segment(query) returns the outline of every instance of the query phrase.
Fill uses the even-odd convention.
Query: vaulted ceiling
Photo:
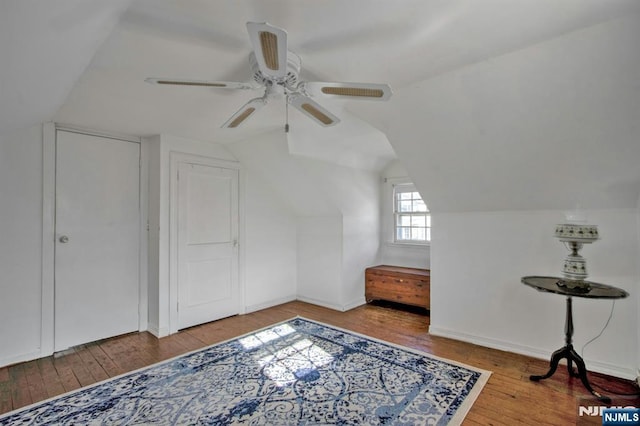
[[[46,2],[35,0],[8,0],[0,3],[0,133],[49,120],[102,130],[138,135],[166,133],[209,142],[231,143],[283,128],[285,103],[270,103],[240,129],[220,129],[221,124],[249,99],[262,94],[195,87],[163,87],[144,83],[146,77],[244,81],[250,78],[248,59],[251,48],[245,25],[247,21],[266,22],[287,29],[290,49],[302,57],[302,78],[309,80],[389,83],[396,93],[390,102],[363,104],[356,101],[320,101],[344,121],[330,131],[313,125],[297,111],[290,112],[290,121],[299,154],[319,157],[344,154],[343,140],[352,141],[346,150],[352,158],[362,153],[384,160],[395,156],[386,138],[417,179],[434,181],[433,171],[450,170],[457,150],[449,151],[454,135],[436,127],[432,139],[420,119],[422,109],[432,114],[429,123],[451,123],[435,120],[441,108],[462,107],[463,117],[469,105],[454,86],[461,74],[528,49],[536,52],[536,46],[640,12],[638,0],[482,0],[348,0],[250,0],[112,0],[108,1],[60,0]],[[486,142],[489,149],[504,148],[503,135],[491,133],[497,117],[481,114],[472,120],[485,120],[485,130],[467,124],[459,141],[462,149]],[[501,83],[476,76],[467,78],[470,102],[493,102],[481,85],[499,88]],[[451,199],[444,192],[435,199],[446,209],[469,209],[468,205]],[[532,96],[544,92],[546,81],[530,81]],[[508,202],[500,208],[535,208],[535,203],[524,202],[510,206]],[[432,146],[419,150],[404,145],[421,146],[418,139],[431,140]],[[429,152],[440,153],[440,163],[427,159]],[[314,148],[314,140],[327,142],[327,150]],[[623,177],[633,186],[638,175]],[[617,170],[614,163],[601,173]],[[474,178],[461,180],[460,189]],[[375,158],[364,161],[379,167]],[[448,147],[436,144],[439,136]],[[472,164],[471,172],[476,173],[480,166]],[[574,144],[563,149],[570,153]],[[435,179],[441,185],[447,178]],[[425,164],[432,171],[424,174]],[[477,130],[479,137],[468,135]]]

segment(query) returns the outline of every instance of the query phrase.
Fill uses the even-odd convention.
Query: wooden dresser
[[[378,265],[380,266],[370,267],[365,270],[365,298],[367,303],[376,300],[385,300],[430,309],[430,270],[384,265]]]

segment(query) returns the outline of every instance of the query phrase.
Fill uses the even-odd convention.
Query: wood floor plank
[[[101,364],[97,361],[90,350],[85,344],[80,347],[76,347],[76,353],[86,370],[87,370],[94,380],[94,382],[98,382],[110,378],[106,371],[102,368]]]
[[[69,362],[69,364],[74,374],[81,386],[87,386],[94,383],[98,381],[94,377],[85,364],[79,355],[79,351],[83,351],[83,348],[78,348],[67,355]]]
[[[123,336],[119,336],[115,338],[102,341],[101,347],[109,359],[123,371],[132,371],[149,364],[143,360],[145,356],[150,355],[158,361],[160,360],[155,353],[147,354],[142,353],[138,344],[139,340],[133,335],[127,335]]]
[[[48,396],[43,380],[41,373],[39,369],[37,361],[31,361],[23,364],[24,367],[24,371],[28,386],[30,396],[32,401],[37,401],[42,400],[47,398]]]
[[[61,394],[65,392],[64,387],[56,371],[53,361],[52,357],[45,357],[37,360],[39,368],[48,398],[53,397]]]
[[[344,312],[296,301],[240,316],[231,317],[183,330],[176,334],[159,339],[148,333],[132,333],[80,346],[47,358],[0,369],[0,414],[66,392],[216,343],[298,316],[304,317],[460,362],[492,371],[491,377],[469,412],[463,424],[470,425],[575,424],[578,419],[578,405],[580,401],[592,401],[591,395],[586,391],[578,379],[570,378],[564,366],[552,378],[539,382],[531,382],[528,375],[545,373],[549,362],[520,355],[435,336],[428,335],[429,317],[422,312],[385,305],[366,305]],[[636,390],[632,382],[590,372],[590,380],[614,392],[630,393]],[[619,396],[616,400],[640,406],[640,399]]]
[[[95,359],[101,366],[110,378],[121,374],[126,371],[116,365],[108,356],[104,351],[102,347],[99,343],[95,343],[88,345],[88,349],[91,353]]]
[[[12,408],[12,401],[11,392],[12,382],[9,373],[9,367],[5,367],[0,369],[0,413],[10,411]]]
[[[34,402],[31,397],[27,380],[24,370],[24,364],[18,364],[10,367],[9,371],[11,383],[11,392],[12,406],[15,408],[19,408],[30,404]]]
[[[74,373],[72,368],[66,355],[63,354],[53,357],[53,365],[57,373],[65,392],[69,392],[73,390],[77,389],[81,387],[81,385]]]

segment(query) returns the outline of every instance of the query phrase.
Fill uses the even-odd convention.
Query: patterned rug
[[[1,416],[0,425],[31,424],[75,425],[80,424],[126,425],[153,424],[165,425],[188,424],[215,425],[243,424],[256,425],[392,425],[460,424],[488,379],[490,372],[446,360],[334,327],[301,318],[294,319],[200,350]]]

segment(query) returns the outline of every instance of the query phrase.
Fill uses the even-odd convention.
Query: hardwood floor
[[[439,337],[428,335],[429,318],[424,312],[397,309],[384,305],[367,305],[345,312],[339,312],[301,302],[293,302],[245,315],[232,317],[187,329],[162,339],[157,339],[149,333],[134,333],[76,347],[53,356],[0,369],[0,414],[130,371],[300,315],[309,318],[494,372],[464,421],[466,425],[567,424],[601,424],[600,418],[578,417],[578,406],[584,397],[583,405],[597,405],[577,378],[569,379],[566,368],[560,368],[552,378],[536,383],[529,380],[529,374],[540,374],[547,371],[549,362]],[[590,382],[614,399],[614,405],[640,406],[640,399],[613,395],[610,391],[621,393],[638,392],[632,382],[590,373]]]

